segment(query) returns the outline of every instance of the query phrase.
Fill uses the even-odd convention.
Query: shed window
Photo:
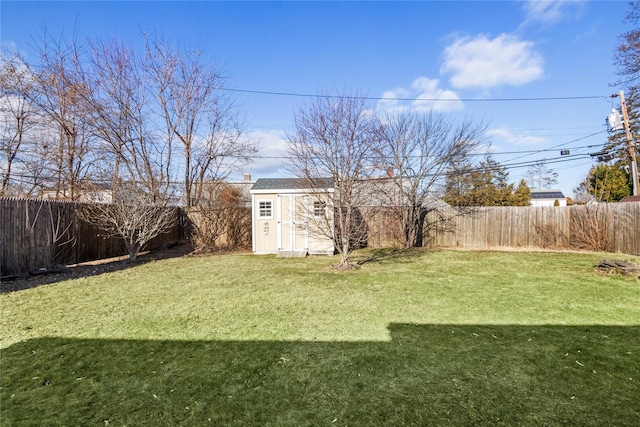
[[[326,202],[320,201],[314,201],[313,208],[313,213],[314,217],[325,217],[326,213]]]
[[[272,201],[260,201],[259,204],[259,217],[262,218],[271,218],[272,216]]]

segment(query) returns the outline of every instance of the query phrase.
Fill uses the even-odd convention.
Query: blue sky
[[[224,69],[246,116],[247,133],[261,145],[255,163],[247,168],[255,178],[286,175],[281,158],[295,109],[304,106],[310,98],[282,94],[310,95],[337,90],[360,93],[372,98],[372,105],[379,109],[440,110],[454,119],[470,118],[489,122],[488,135],[496,160],[509,167],[510,181],[518,181],[526,176],[527,164],[544,158],[559,175],[558,187],[570,196],[575,186],[585,177],[592,162],[588,155],[606,141],[605,117],[617,103],[605,98],[621,89],[610,85],[616,80],[613,57],[618,35],[630,28],[622,21],[629,4],[625,1],[556,1],[286,2],[142,1],[95,2],[87,1],[46,2],[0,1],[2,49],[22,52],[29,62],[38,61],[33,42],[44,26],[51,33],[79,39],[114,38],[137,43],[142,32],[156,32],[204,52],[206,59]],[[560,149],[570,149],[571,157],[560,157]],[[397,98],[408,99],[424,98],[430,101],[393,101]]]

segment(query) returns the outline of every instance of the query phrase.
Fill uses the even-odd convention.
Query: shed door
[[[304,206],[307,196],[287,194],[282,195],[278,195],[277,217],[278,221],[278,251],[289,251],[308,250],[308,227],[306,215],[306,210]]]
[[[308,251],[309,247],[308,238],[308,196],[300,195],[296,196],[293,196],[294,202],[293,204],[294,208],[294,214],[293,216],[294,220],[293,224],[294,236],[294,250],[301,250]]]

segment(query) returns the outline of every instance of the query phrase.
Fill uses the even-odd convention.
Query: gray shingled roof
[[[295,178],[261,178],[256,181],[250,190],[266,190],[299,189],[320,188],[326,189],[333,188],[333,178],[318,178],[313,180],[312,186],[307,179]]]
[[[531,199],[564,199],[565,197],[563,193],[559,190],[531,190]]]

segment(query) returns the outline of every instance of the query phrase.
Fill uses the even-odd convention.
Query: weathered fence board
[[[40,268],[47,268],[57,264],[71,264],[125,255],[128,253],[121,239],[114,238],[105,238],[95,226],[82,220],[79,213],[83,205],[78,203],[47,200],[0,198],[0,232],[1,276],[20,274]],[[179,220],[170,231],[153,239],[146,248],[152,250],[168,246],[184,239],[184,221]],[[182,212],[176,208],[176,216],[181,217]]]

